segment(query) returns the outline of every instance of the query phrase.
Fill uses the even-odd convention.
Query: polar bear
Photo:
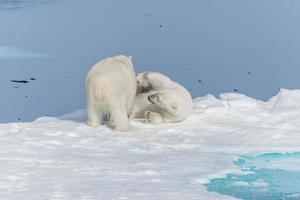
[[[173,81],[164,75],[160,73],[156,72],[145,72],[137,75],[137,88],[138,94],[135,101],[131,114],[131,118],[140,118],[144,117],[147,123],[155,124],[164,123],[176,122],[184,120],[192,111],[194,106],[191,95],[184,87],[177,83]]]
[[[113,127],[115,130],[122,131],[127,131],[129,128],[128,116],[131,110],[135,100],[137,89],[136,75],[134,69],[131,58],[123,55],[113,57],[109,57],[95,64],[88,73],[86,79],[86,85],[87,105],[88,119],[87,124],[93,127],[97,127],[102,124],[103,120],[109,121],[109,125]]]

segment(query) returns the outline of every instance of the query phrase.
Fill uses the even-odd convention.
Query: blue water
[[[160,71],[187,88],[195,98],[209,93],[216,95],[226,92],[239,92],[255,98],[266,100],[278,92],[279,88],[295,89],[300,88],[300,20],[300,0],[254,0],[250,1],[230,0],[193,0],[187,1],[165,0],[133,0],[129,1],[109,0],[0,0],[0,52],[0,96],[0,122],[21,121],[29,121],[45,115],[58,116],[86,106],[84,83],[85,76],[92,65],[104,57],[119,54],[132,55],[136,71]],[[21,80],[30,81],[26,84],[18,84],[10,80]],[[35,82],[29,79],[35,77]]]
[[[248,200],[300,200],[300,152],[290,154],[274,153],[263,154],[255,157],[244,156],[235,161],[234,163],[241,168],[241,174],[228,174],[223,178],[212,179],[206,186],[209,191],[214,191],[225,195],[229,195],[238,198]]]
[[[54,0],[0,0],[0,10],[11,10],[20,9],[29,6],[36,6],[45,4],[49,3]]]

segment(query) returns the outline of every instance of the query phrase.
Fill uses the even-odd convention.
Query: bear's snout
[[[159,101],[159,97],[158,94],[152,94],[154,95],[150,95],[149,94],[148,99],[152,104],[154,104]]]

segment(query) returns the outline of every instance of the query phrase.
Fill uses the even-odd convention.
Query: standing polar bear
[[[146,117],[146,122],[154,124],[176,122],[184,120],[192,111],[194,106],[191,95],[184,87],[177,83],[171,80],[163,74],[156,72],[146,72],[137,75],[137,88],[138,94],[135,101],[130,117],[135,118]]]
[[[110,57],[105,59],[95,64],[88,73],[86,79],[86,85],[87,105],[88,119],[87,124],[93,127],[97,127],[102,124],[102,120],[108,120],[113,128],[120,131],[127,131],[129,128],[128,116],[131,110],[135,100],[137,88],[136,76],[132,62],[130,57],[119,55],[120,56]]]

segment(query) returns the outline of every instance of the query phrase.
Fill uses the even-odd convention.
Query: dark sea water
[[[232,0],[224,1],[220,0],[158,1],[134,0],[130,1],[106,0],[0,0],[0,122],[21,121],[30,121],[45,115],[57,116],[81,108],[85,108],[84,79],[90,67],[99,60],[105,57],[119,54],[132,55],[136,71],[157,71],[162,72],[183,85],[196,97],[210,93],[216,95],[227,92],[239,92],[255,98],[267,100],[281,88],[295,89],[300,88],[300,1],[260,0],[247,1]],[[22,82],[12,82],[13,79]]]

